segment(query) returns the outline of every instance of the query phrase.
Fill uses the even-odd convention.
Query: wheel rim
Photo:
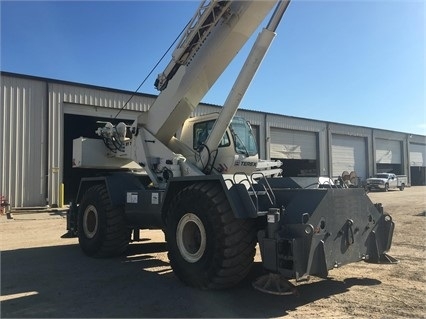
[[[98,213],[96,207],[92,205],[90,205],[86,207],[86,208],[83,215],[83,227],[84,233],[86,237],[91,239],[92,238],[96,235],[98,227]]]
[[[202,222],[199,217],[192,213],[186,213],[180,220],[177,226],[176,239],[177,245],[181,255],[186,261],[190,263],[194,263],[200,260],[204,254],[206,247],[206,234],[204,226]]]

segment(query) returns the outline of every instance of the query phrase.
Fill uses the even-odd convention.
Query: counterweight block
[[[394,224],[390,215],[384,213],[381,204],[373,204],[362,189],[319,188],[315,189],[289,188],[281,188],[279,184],[274,182],[272,188],[276,197],[277,206],[282,207],[277,227],[268,227],[258,232],[258,239],[264,268],[274,273],[298,280],[304,279],[311,275],[326,278],[329,270],[354,262],[363,261],[375,263],[394,263],[398,261],[385,253],[390,249],[394,228]],[[270,229],[277,229],[272,233]]]

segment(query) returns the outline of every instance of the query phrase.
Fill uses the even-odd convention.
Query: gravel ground
[[[299,295],[278,296],[265,294],[252,288],[251,282],[261,270],[258,255],[250,277],[237,287],[223,291],[206,291],[193,289],[185,286],[174,276],[167,259],[163,233],[159,231],[142,231],[143,242],[131,244],[126,254],[120,258],[106,259],[87,258],[81,251],[75,238],[60,238],[65,232],[66,219],[60,212],[14,213],[12,219],[7,219],[4,215],[0,217],[1,279],[1,318],[32,317],[76,318],[135,317],[241,317],[263,318],[268,317],[304,318],[308,317],[341,318],[426,318],[426,309],[424,298],[426,290],[425,247],[426,229],[425,210],[426,186],[408,187],[402,192],[396,191],[368,193],[373,202],[381,202],[396,224],[392,248],[389,254],[401,261],[395,265],[377,265],[360,262],[331,271],[328,279],[312,278],[309,282],[297,285]]]

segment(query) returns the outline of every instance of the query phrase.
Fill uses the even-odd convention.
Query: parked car
[[[366,182],[366,187],[368,191],[377,189],[378,190],[387,191],[390,189],[394,189],[399,188],[402,192],[407,184],[407,175],[396,175],[392,173],[378,173],[372,178],[368,178]]]

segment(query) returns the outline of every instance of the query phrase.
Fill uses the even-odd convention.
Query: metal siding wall
[[[113,111],[109,108],[103,107],[94,107],[86,105],[80,104],[72,104],[63,102],[63,110],[64,114],[71,114],[85,116],[94,117],[98,117],[114,119],[118,111]],[[131,119],[136,120],[141,113],[136,111],[123,110],[118,114],[117,119],[123,119],[127,120]]]
[[[49,88],[48,119],[49,122],[48,127],[49,132],[48,137],[49,148],[48,149],[48,188],[49,192],[48,197],[48,203],[51,205],[59,205],[59,191],[62,180],[62,176],[63,172],[61,162],[62,164],[63,150],[62,144],[63,138],[63,116],[61,99],[61,95],[51,89],[53,85],[49,84]]]
[[[202,104],[199,104],[192,113],[190,117],[194,117],[212,113],[217,113],[221,111],[222,107],[218,106],[214,106]]]
[[[259,144],[260,139],[259,134],[259,126],[257,125],[251,125],[252,131],[253,134],[255,139],[256,139],[256,145],[258,149],[258,154],[259,152],[260,154],[260,142]],[[260,155],[259,153],[259,157],[260,157]]]
[[[116,110],[118,112],[125,104],[132,95],[128,94],[105,90],[103,90],[87,87],[78,87],[70,85],[54,85],[53,90],[62,94],[62,102],[89,106],[94,107],[102,107]],[[124,110],[142,112],[147,111],[154,100],[154,97],[134,95],[130,101],[126,106]],[[114,117],[116,113],[111,113]]]
[[[372,129],[364,127],[361,127],[349,125],[334,123],[329,123],[329,130],[333,133],[344,135],[353,136],[357,136],[366,137],[371,136],[372,132]]]
[[[0,185],[0,194],[6,196],[12,207],[25,207],[45,205],[46,151],[46,138],[44,129],[46,124],[46,102],[45,98],[46,84],[42,81],[32,80],[7,76],[2,76],[2,86],[1,90],[2,104],[0,115],[1,128],[0,128],[1,158]]]
[[[407,134],[398,132],[388,131],[383,130],[373,129],[375,138],[377,139],[378,138],[385,140],[390,140],[401,141],[407,138]]]
[[[318,132],[326,130],[326,123],[312,120],[284,116],[282,115],[272,115],[268,114],[267,118],[269,127],[274,127],[288,129],[303,131]]]

